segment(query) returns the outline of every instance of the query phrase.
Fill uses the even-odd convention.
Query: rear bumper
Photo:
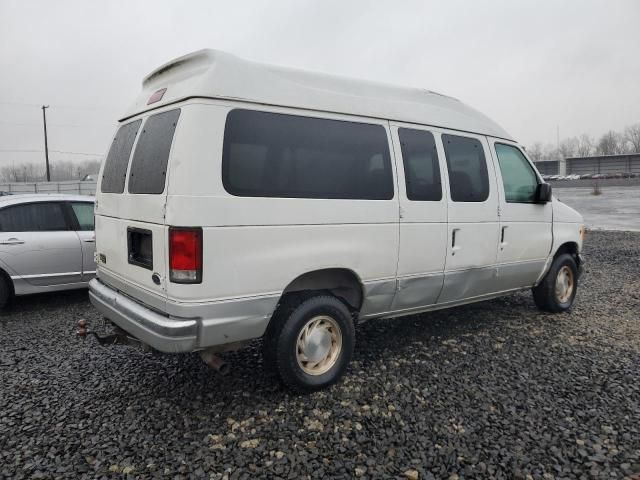
[[[135,338],[159,351],[171,353],[188,352],[205,349],[209,347],[245,341],[263,336],[280,295],[237,299],[193,305],[187,305],[170,302],[166,302],[166,314],[159,313],[159,309],[154,310],[98,279],[94,279],[89,284],[90,300],[97,310],[103,315]]]
[[[159,351],[171,353],[194,351],[197,347],[198,322],[194,319],[172,319],[162,315],[134,301],[96,279],[89,283],[89,290],[90,299],[95,308],[103,315],[118,326],[144,343]]]

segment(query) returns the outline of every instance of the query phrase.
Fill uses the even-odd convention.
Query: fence
[[[566,159],[567,165],[567,173],[584,174],[602,174],[627,173],[640,174],[640,154],[623,154],[621,155],[595,156],[591,157],[571,158]]]
[[[96,181],[60,181],[58,182],[22,182],[0,183],[0,191],[14,194],[37,193],[62,193],[86,195],[94,195],[96,191]]]
[[[617,173],[640,174],[640,153],[628,154],[584,157],[576,157],[564,159],[566,175],[577,174],[577,175],[590,174],[613,174]],[[562,166],[560,161],[540,161],[534,162],[540,173],[544,175],[554,175],[560,173]]]
[[[551,160],[552,161],[540,161],[534,162],[535,165],[540,174],[545,175],[559,175],[559,161],[555,161]]]

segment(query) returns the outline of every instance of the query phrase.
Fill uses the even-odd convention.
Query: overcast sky
[[[640,121],[640,0],[619,0],[347,1],[343,0],[195,1],[58,1],[0,0],[0,166],[17,161],[43,161],[42,117],[41,104],[48,104],[49,149],[67,152],[103,154],[113,134],[115,122],[138,93],[143,76],[170,59],[201,48],[221,49],[254,60],[341,75],[427,88],[456,97],[489,115],[526,146],[536,141],[555,142],[557,125],[562,138],[587,133],[596,136]],[[94,157],[53,152],[51,159],[78,159]],[[37,152],[9,152],[5,150],[33,150]]]

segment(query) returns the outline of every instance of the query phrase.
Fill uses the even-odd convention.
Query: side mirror
[[[537,185],[536,191],[535,198],[536,203],[544,204],[552,200],[552,188],[550,184],[546,183],[541,183]]]

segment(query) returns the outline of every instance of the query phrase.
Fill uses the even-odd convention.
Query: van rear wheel
[[[292,390],[303,393],[319,390],[336,382],[344,374],[352,355],[355,343],[355,332],[350,312],[343,302],[331,295],[321,295],[296,300],[292,298],[284,300],[273,316],[263,342],[263,356],[266,366],[276,371],[285,385]]]
[[[567,311],[573,305],[578,285],[578,271],[575,259],[572,255],[564,253],[555,258],[548,272],[540,284],[532,289],[535,303],[541,310],[555,313]]]

